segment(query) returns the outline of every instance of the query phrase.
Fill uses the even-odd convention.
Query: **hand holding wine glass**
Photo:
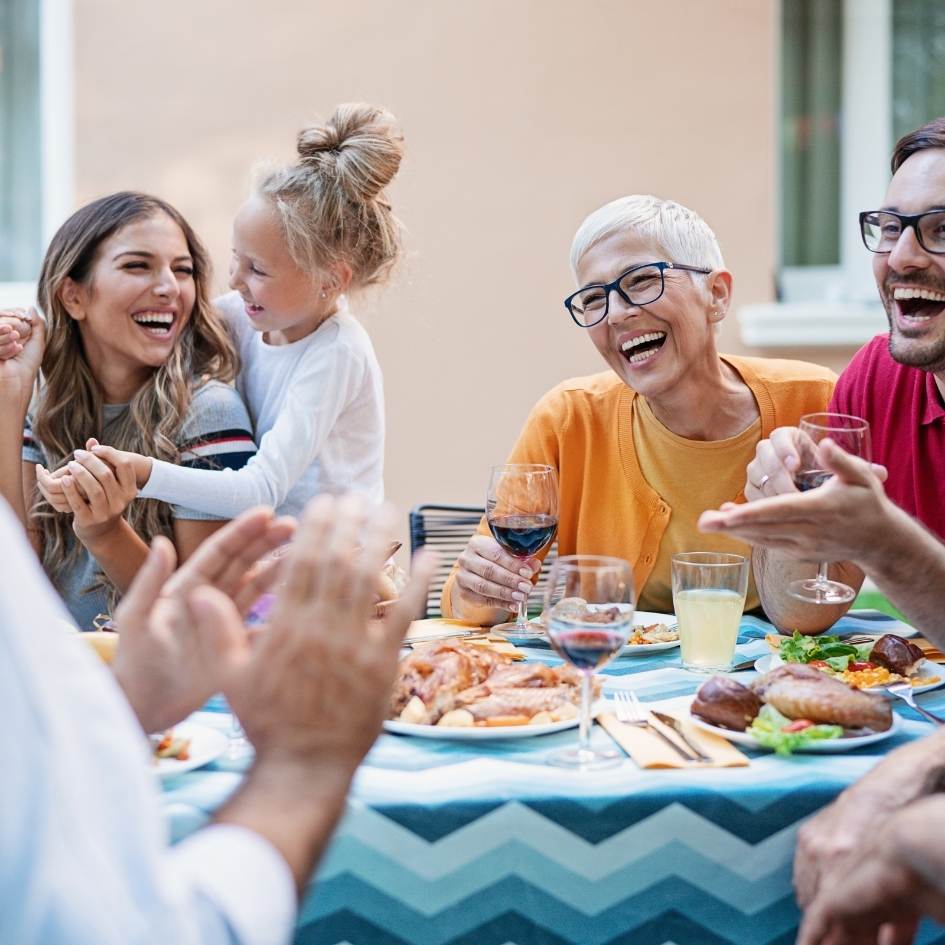
[[[538,554],[551,544],[557,530],[558,520],[558,494],[556,473],[552,466],[539,464],[506,464],[492,467],[486,499],[486,511],[489,527],[496,541],[509,554],[523,561]],[[527,594],[522,594],[515,623],[499,625],[496,629],[511,632],[518,636],[542,636],[541,630],[532,628],[528,623],[527,608]]]
[[[843,414],[821,413],[806,415],[800,419],[797,443],[800,460],[793,482],[801,492],[820,487],[831,477],[831,473],[824,469],[818,445],[828,438],[838,447],[869,462],[871,458],[871,444],[869,423],[863,419]],[[828,562],[820,562],[816,578],[790,582],[787,590],[796,598],[815,604],[835,604],[848,603],[856,597],[855,591],[846,584],[828,579]]]
[[[624,647],[633,628],[634,606],[633,574],[629,563],[619,558],[589,555],[571,555],[558,558],[551,567],[545,598],[545,617],[550,642],[558,654],[582,673],[582,694],[579,745],[549,757],[552,764],[589,770],[610,767],[621,763],[621,756],[614,750],[596,751],[590,745],[592,675],[612,660]]]

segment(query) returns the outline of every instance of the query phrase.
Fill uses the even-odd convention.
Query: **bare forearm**
[[[147,557],[149,551],[146,543],[124,519],[120,519],[107,534],[91,539],[80,539],[110,580],[122,594],[126,591]]]
[[[309,764],[286,762],[270,763],[264,760],[257,763],[241,789],[216,816],[216,822],[237,824],[253,831],[267,840],[280,852],[293,874],[300,897],[327,847],[339,819],[344,812],[345,800],[353,772]]]
[[[29,402],[28,393],[16,385],[0,389],[0,493],[10,506],[25,529],[29,529],[26,501],[23,488],[22,455],[23,430]]]
[[[892,840],[898,856],[903,863],[916,874],[933,890],[940,894],[945,893],[945,849],[938,840],[945,825],[945,797],[938,796],[921,799],[896,815],[892,830]]]
[[[790,595],[787,588],[791,581],[812,578],[816,571],[816,565],[791,559],[775,551],[757,545],[753,548],[752,565],[756,584],[765,613],[778,629],[788,633],[797,630],[805,634],[817,633],[829,627],[847,612],[851,604],[830,605],[822,604],[808,604]],[[829,566],[829,577],[847,584],[855,590],[859,589],[863,579],[863,572],[852,562],[834,562]]]
[[[940,647],[945,647],[945,625],[942,620],[942,614],[945,609],[945,546],[909,515],[890,503],[888,522],[872,548],[864,551],[862,566],[885,596],[905,615],[909,622]]]

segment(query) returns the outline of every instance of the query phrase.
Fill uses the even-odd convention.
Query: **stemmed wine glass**
[[[564,750],[549,757],[549,763],[586,770],[594,770],[621,764],[621,757],[615,750],[599,751],[590,747],[592,679],[595,672],[610,662],[624,647],[633,628],[634,606],[633,573],[629,563],[619,558],[593,555],[571,555],[558,558],[551,566],[545,597],[545,616],[549,640],[557,653],[582,673],[579,743],[577,747]]]
[[[486,514],[489,527],[495,539],[507,553],[523,560],[538,554],[552,542],[558,526],[558,498],[557,477],[553,466],[540,464],[505,464],[492,467],[486,498]],[[543,636],[542,630],[528,624],[527,593],[518,606],[517,620],[513,623],[499,625],[494,629],[518,636]]]
[[[829,437],[840,448],[869,462],[871,458],[871,443],[869,421],[853,416],[835,413],[819,413],[802,416],[799,422],[800,435],[798,445],[801,460],[793,481],[801,492],[819,487],[833,475],[822,468],[818,447],[819,442]],[[857,593],[845,583],[827,579],[828,562],[820,562],[816,578],[790,582],[788,592],[796,598],[815,604],[838,604],[853,601]]]

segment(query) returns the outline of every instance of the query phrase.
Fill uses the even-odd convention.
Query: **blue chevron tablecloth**
[[[382,735],[358,771],[346,815],[301,907],[296,940],[299,945],[716,945],[787,945],[794,942],[799,917],[791,889],[791,866],[798,826],[897,745],[928,733],[930,726],[905,706],[897,708],[905,724],[897,737],[851,753],[782,758],[752,752],[750,768],[642,772],[629,759],[616,769],[591,773],[570,772],[545,765],[547,755],[577,737],[575,732],[481,744]],[[175,841],[201,826],[238,785],[249,757],[182,775],[165,785],[165,812]],[[692,694],[703,679],[680,669],[677,650],[642,658],[622,657],[609,667],[604,691],[631,688],[645,701],[679,700]],[[767,652],[762,636],[771,626],[745,617],[739,639],[739,660]],[[895,629],[892,620],[845,618],[836,630]],[[921,945],[944,945],[945,931],[927,923],[916,940]],[[230,716],[220,711],[198,713],[193,720],[227,729]],[[945,712],[944,688],[918,697],[923,705]],[[528,657],[559,662],[549,649],[535,646]],[[610,738],[596,726],[593,738],[606,745]]]

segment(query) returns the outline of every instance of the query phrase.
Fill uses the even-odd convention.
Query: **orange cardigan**
[[[532,411],[507,462],[514,463],[546,463],[557,469],[559,480],[559,525],[557,537],[559,555],[585,553],[619,556],[633,563],[635,587],[642,590],[650,576],[672,508],[644,480],[636,455],[631,428],[631,405],[636,394],[612,370],[566,381],[545,394]],[[826,410],[837,376],[825,367],[799,361],[726,356],[722,359],[735,369],[752,391],[759,407],[761,423],[760,438],[767,438],[776,426],[795,425],[803,414]],[[443,616],[453,616],[450,600],[453,574],[444,586],[441,602]],[[487,522],[480,522],[479,533],[489,535]],[[695,474],[710,475],[712,469],[701,469]]]

